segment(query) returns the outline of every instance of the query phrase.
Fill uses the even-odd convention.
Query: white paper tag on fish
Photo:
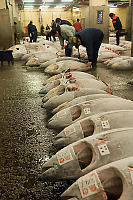
[[[61,111],[57,113],[57,117],[61,118],[62,117],[66,114],[66,113],[65,109],[64,111]]]
[[[98,176],[96,172],[94,173],[92,173],[80,178],[78,181],[78,185],[81,193],[82,198],[85,198],[99,192],[99,189],[103,187],[102,186]]]
[[[72,153],[73,152],[74,154],[73,148],[66,148],[62,150],[57,153],[57,159],[59,163],[59,165],[63,165],[73,160]]]
[[[110,125],[108,120],[102,120],[101,122],[103,130],[104,129],[110,129]]]
[[[69,127],[71,128],[66,128],[65,130],[65,134],[66,136],[70,136],[72,134],[76,131],[74,127],[74,126]]]
[[[110,154],[110,152],[107,145],[105,144],[101,144],[103,145],[98,145],[98,147],[99,151],[102,156]]]
[[[89,115],[91,113],[90,108],[86,107],[85,109],[84,107],[84,111],[85,115]]]

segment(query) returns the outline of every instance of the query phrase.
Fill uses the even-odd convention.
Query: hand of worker
[[[61,49],[62,51],[64,48],[64,46],[62,46]]]
[[[91,67],[92,62],[89,62],[89,61],[85,64],[89,67]]]

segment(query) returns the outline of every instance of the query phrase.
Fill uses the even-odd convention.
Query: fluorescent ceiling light
[[[61,2],[73,2],[73,0],[61,0]]]
[[[54,2],[54,0],[43,0],[44,5],[45,3]]]
[[[63,5],[58,5],[54,8],[63,8],[65,6]]]
[[[34,4],[35,0],[23,0],[24,3],[29,3],[33,2]]]
[[[39,7],[41,8],[49,8],[49,6],[42,5],[42,6]]]

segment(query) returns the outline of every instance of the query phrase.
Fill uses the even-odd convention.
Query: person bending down
[[[77,48],[79,48],[80,45],[84,45],[82,46],[86,47],[86,51],[88,56],[88,60],[87,64],[88,66],[92,66],[92,68],[96,68],[97,61],[99,48],[100,48],[102,41],[104,37],[104,36],[103,32],[99,29],[95,28],[85,28],[87,29],[83,29],[77,32],[76,33],[74,38],[73,36],[71,40],[71,44],[72,44]]]

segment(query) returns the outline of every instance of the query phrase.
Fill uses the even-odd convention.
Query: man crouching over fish
[[[74,27],[66,25],[62,25],[60,26],[60,30],[58,33],[59,38],[62,49],[64,46],[64,39],[68,41],[68,43],[65,49],[65,55],[69,57],[71,57],[72,53],[73,44],[76,48],[79,48],[80,45],[82,45],[87,48],[86,49],[86,50],[88,58],[87,66],[92,66],[92,68],[96,68],[97,61],[99,48],[100,48],[102,41],[104,37],[104,36],[103,32],[99,29],[95,28],[89,28],[83,29],[78,32],[75,31]]]

